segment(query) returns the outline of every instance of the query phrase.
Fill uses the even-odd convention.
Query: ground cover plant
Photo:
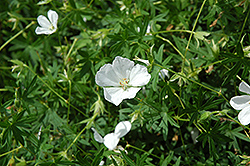
[[[18,166],[29,165],[70,165],[74,166],[99,165],[175,165],[249,165],[250,161],[249,131],[250,115],[250,41],[249,0],[165,0],[161,1],[153,0],[142,1],[138,0],[105,1],[100,0],[1,0],[0,5],[0,94],[0,165]]]

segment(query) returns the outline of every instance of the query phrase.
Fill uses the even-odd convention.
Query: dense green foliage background
[[[107,0],[50,0],[46,1],[30,0],[0,0],[0,102],[0,165],[14,165],[18,166],[29,165],[98,165],[102,159],[106,165],[245,165],[250,163],[249,127],[241,125],[237,118],[238,112],[229,105],[229,99],[238,94],[238,86],[242,79],[249,84],[250,78],[249,69],[250,65],[249,52],[250,35],[249,6],[250,0],[232,0],[165,0],[159,1],[123,0],[119,1]],[[148,70],[152,77],[148,85],[137,93],[136,98],[124,100],[118,107],[104,99],[103,89],[95,84],[95,75],[99,68],[107,63],[111,63],[116,56],[121,56],[132,60],[138,57],[149,61]],[[94,140],[93,133],[89,128],[94,127],[102,136],[113,131],[117,123],[124,120],[132,121],[132,129],[119,143],[126,151],[111,152],[103,145]],[[46,15],[49,9],[56,11],[59,15],[57,31],[51,35],[37,35],[35,31],[38,15]],[[170,78],[160,79],[158,72],[164,68],[169,70]],[[148,24],[151,28],[150,34],[145,34]],[[145,65],[138,61],[134,62]]]

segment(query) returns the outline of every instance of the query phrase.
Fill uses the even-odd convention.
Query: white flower
[[[44,16],[43,15],[39,15],[37,19],[38,23],[41,27],[37,27],[35,31],[37,35],[42,34],[46,34],[46,35],[54,33],[57,29],[58,14],[54,11],[53,10],[49,10],[47,14],[49,19],[49,20]]]
[[[123,99],[130,99],[135,97],[137,92],[142,88],[140,86],[146,85],[149,81],[151,77],[151,75],[147,72],[147,68],[144,66],[138,64],[134,66],[134,62],[129,60],[130,59],[119,57],[121,56],[117,56],[113,62],[112,64],[106,64],[100,68],[95,77],[95,80],[98,85],[103,87],[104,89],[104,96],[106,100],[116,105],[117,106],[121,103]]]
[[[230,103],[233,108],[237,110],[241,110],[239,114],[238,113],[238,118],[241,124],[244,125],[248,125],[250,123],[250,91],[250,87],[247,83],[243,82],[241,82],[239,86],[239,90],[242,92],[249,94],[249,95],[246,95],[236,96],[232,98],[231,97]]]
[[[161,71],[160,69],[159,76],[162,78],[160,79],[165,79],[165,77],[166,75],[169,79],[169,75],[168,70],[164,69],[162,69]]]
[[[121,121],[123,122],[119,122],[115,128],[115,131],[116,132],[112,133],[107,134],[103,139],[102,136],[93,128],[91,128],[94,133],[94,138],[97,142],[102,143],[110,150],[114,150],[116,147],[119,141],[119,139],[126,135],[130,130],[131,128],[131,123],[128,121]]]
[[[99,166],[103,166],[105,162],[102,160],[99,164]]]
[[[151,27],[150,24],[148,24],[145,36],[149,35],[153,35],[149,32],[151,31]]]

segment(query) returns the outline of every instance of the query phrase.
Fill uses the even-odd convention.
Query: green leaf
[[[23,94],[22,96],[26,98],[29,94],[30,93],[34,90],[34,85],[36,84],[37,76],[36,74],[30,83],[26,88],[26,89]]]
[[[155,58],[160,64],[162,61],[163,54],[164,44],[162,44],[159,49],[157,54],[156,54]]]
[[[170,164],[171,161],[173,157],[174,153],[173,151],[170,151],[169,155],[166,157],[161,165],[164,166],[162,165],[167,166],[169,164]]]
[[[91,165],[92,166],[98,166],[101,161],[103,157],[101,156],[103,156],[104,148],[102,148],[95,156],[95,157]]]
[[[12,125],[11,128],[14,136],[17,142],[20,142],[23,146],[24,144],[24,139],[22,135],[22,131],[17,127]]]
[[[11,62],[20,66],[21,67],[25,64],[21,61],[17,60],[10,60]]]
[[[241,43],[238,43],[236,47],[237,56],[240,57],[244,57],[244,53],[243,48]]]
[[[227,84],[228,84],[228,83],[232,78],[236,76],[241,68],[242,64],[241,62],[237,62],[229,71],[224,74],[227,76],[223,82],[222,85],[223,86]]]
[[[136,164],[132,161],[133,160],[129,158],[124,151],[120,150],[121,153],[123,157],[127,164],[127,165],[132,166],[136,166]]]

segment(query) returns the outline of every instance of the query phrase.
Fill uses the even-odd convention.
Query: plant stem
[[[9,43],[21,34],[27,29],[33,25],[34,23],[35,25],[35,21],[32,21],[31,23],[27,25],[24,29],[20,31],[15,35],[12,37],[7,41],[0,47],[0,51]]]
[[[184,75],[180,73],[178,73],[168,68],[162,66],[156,63],[153,64],[160,67],[163,69],[165,69],[177,75],[190,81],[196,84],[209,90],[218,94],[219,95],[220,95],[228,102],[229,102],[226,98],[222,93],[212,89],[196,81],[191,79]]]
[[[69,84],[69,92],[68,105],[67,119],[67,124],[69,122],[69,118],[70,106],[71,90],[71,80],[68,80]]]
[[[158,35],[156,35],[156,37],[162,39],[164,41],[168,42],[178,53],[183,59],[185,59],[188,64],[190,64],[190,62],[186,59],[185,58],[183,54],[178,50],[179,49],[175,47],[173,43],[169,40]]]
[[[178,32],[182,32],[191,33],[195,33],[189,30],[169,30],[167,31],[162,31],[156,32],[152,32],[152,34],[166,33]]]
[[[75,38],[71,47],[67,55],[66,54],[65,62],[65,66],[66,64],[68,59],[76,43],[78,39],[76,38]]]
[[[86,130],[87,126],[85,126],[79,133],[75,138],[68,148],[66,149],[65,153],[67,153],[67,152],[73,145],[77,140],[83,132],[84,131]]]
[[[200,16],[201,12],[202,11],[205,4],[206,0],[204,0],[198,14],[193,27],[191,32],[192,32],[189,37],[189,38],[186,48],[183,61],[181,71],[182,74],[184,71],[184,69],[186,58],[187,53],[191,40],[194,33],[194,31],[196,27],[196,25]]]
[[[162,160],[162,158],[158,156],[148,152],[142,149],[136,147],[129,144],[127,144],[125,150],[128,146],[128,149],[130,147],[140,151],[146,153],[159,159]]]
[[[80,110],[74,106],[72,105],[64,98],[59,94],[51,87],[39,76],[28,66],[25,64],[22,65],[27,68],[35,75],[36,75],[39,80],[43,82],[43,84],[49,88],[52,92],[66,103],[68,104],[79,112],[86,117],[88,116],[85,114]]]
[[[9,154],[22,148],[24,147],[22,145],[20,146],[19,147],[5,153],[1,154],[0,153],[0,157],[2,157]]]
[[[249,16],[250,10],[248,10],[248,12],[243,24],[239,37],[238,42],[240,42],[243,31],[246,24],[246,22]]]

